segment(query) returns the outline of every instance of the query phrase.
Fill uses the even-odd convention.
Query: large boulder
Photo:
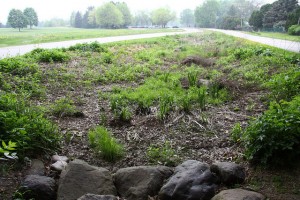
[[[101,195],[89,194],[85,194],[85,195],[81,197],[78,199],[76,200],[117,200],[119,199],[115,196],[109,195]]]
[[[24,180],[21,184],[19,191],[23,194],[23,198],[26,199],[36,199],[51,200],[55,200],[56,198],[56,192],[55,187],[56,189],[55,181],[54,179],[49,177],[37,175],[27,175]]]
[[[215,175],[211,173],[208,164],[193,160],[188,160],[183,163],[175,168],[175,171],[173,175],[165,185],[161,189],[159,193],[159,198],[162,200],[210,200],[214,196],[217,185],[216,184],[218,179]]]
[[[68,164],[66,168],[62,171],[59,183],[57,198],[59,200],[73,200],[79,198],[84,195],[88,193],[103,195],[117,195],[116,189],[113,183],[112,177],[107,169],[92,166],[81,160],[76,159]]]
[[[173,173],[173,172],[170,168],[162,166],[157,167],[153,166],[139,166],[137,167],[133,167],[125,168],[118,170],[114,176],[114,180],[117,190],[120,195],[128,200],[147,200],[149,196],[153,196],[157,195],[165,180],[169,178]]]
[[[212,200],[265,200],[266,198],[265,196],[259,193],[251,191],[240,189],[230,189],[228,190],[224,190],[222,191],[212,198]]]
[[[217,175],[223,183],[230,186],[231,185],[243,183],[246,177],[245,170],[242,166],[235,163],[227,162],[218,162],[211,165],[211,172],[216,173]]]

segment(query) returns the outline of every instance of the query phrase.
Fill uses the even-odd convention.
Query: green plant
[[[207,89],[206,87],[203,87],[199,88],[197,95],[197,101],[199,104],[201,110],[205,110],[207,98]]]
[[[101,59],[103,63],[108,64],[112,64],[113,62],[114,57],[112,53],[110,52],[105,52],[101,54]]]
[[[164,94],[164,95],[160,97],[159,102],[159,107],[158,116],[160,120],[164,120],[171,109],[173,102],[174,101],[173,96],[166,94]]]
[[[188,76],[189,86],[192,87],[193,87],[197,85],[198,77],[198,72],[193,70],[188,72]]]
[[[289,35],[300,35],[300,25],[291,25],[293,26],[289,27],[288,32]]]
[[[190,96],[188,96],[190,95],[186,93],[181,100],[181,104],[183,111],[185,111],[187,113],[191,110],[192,104],[192,100]]]
[[[80,51],[84,52],[88,51],[101,53],[102,52],[107,52],[107,48],[105,47],[101,44],[97,42],[93,42],[91,43],[87,43],[77,44],[72,46],[68,48],[68,50],[73,51]]]
[[[119,119],[120,120],[125,122],[129,122],[131,120],[132,116],[132,115],[128,106],[128,101],[123,97],[119,95],[111,97],[110,102],[110,106],[112,111],[113,111],[115,118]]]
[[[55,116],[60,117],[75,116],[78,112],[78,110],[74,104],[73,100],[63,97],[65,98],[63,98],[56,100],[54,104],[50,106],[50,113],[54,115]]]
[[[17,147],[16,151],[20,158],[29,153],[41,154],[47,152],[51,152],[55,151],[58,147],[60,138],[58,130],[58,127],[44,117],[43,109],[36,107],[28,106],[25,96],[18,96],[14,94],[8,94],[0,92],[0,128],[1,132],[0,136],[0,140],[5,141],[13,141]]]
[[[251,122],[243,134],[242,140],[246,147],[246,151],[245,154],[247,158],[255,162],[265,165],[286,165],[294,163],[300,155],[300,131],[299,127],[300,115],[300,96],[296,96],[291,102],[281,101],[279,103],[271,102],[269,109],[261,116],[257,119]]]
[[[124,154],[124,149],[122,145],[116,141],[116,139],[111,136],[111,134],[105,127],[101,126],[97,126],[92,130],[89,131],[88,136],[91,147],[105,159],[105,160],[110,161],[115,161],[121,158]]]
[[[11,58],[5,58],[0,60],[0,72],[3,72],[13,74],[11,75],[25,76],[29,74],[33,74],[37,72],[38,70],[38,65],[31,59],[18,56],[17,57]]]
[[[150,162],[153,163],[158,164],[162,164],[168,166],[175,166],[178,160],[178,156],[177,156],[175,151],[172,147],[170,142],[168,141],[167,141],[160,147],[156,145],[150,145],[147,150],[147,156]]]
[[[70,56],[66,53],[61,50],[55,49],[45,49],[43,50],[39,50],[37,54],[37,52],[30,53],[40,62],[44,62],[46,63],[53,62],[66,62],[70,60]]]
[[[18,159],[18,157],[17,157],[15,152],[12,152],[16,150],[17,144],[14,142],[9,141],[7,145],[3,140],[2,142],[2,148],[0,145],[0,154],[2,154],[6,157],[4,158],[13,159]],[[1,161],[1,156],[0,159]]]
[[[240,123],[239,122],[235,124],[231,130],[230,135],[231,139],[235,142],[240,142],[242,135],[243,131]]]

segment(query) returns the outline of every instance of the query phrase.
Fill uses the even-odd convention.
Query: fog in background
[[[103,0],[53,0],[49,1],[41,0],[0,0],[0,23],[6,24],[9,12],[12,8],[23,10],[28,7],[32,7],[37,13],[40,21],[48,20],[52,18],[61,18],[69,21],[72,11],[80,11],[84,13],[88,6],[92,6],[97,7],[102,5],[102,4],[111,1]],[[193,10],[204,2],[204,0],[124,0],[118,2],[126,2],[130,9],[132,14],[139,10],[143,10],[150,11],[157,8],[162,7],[167,7],[176,12],[178,17],[180,12],[184,9],[189,8]],[[273,2],[276,0],[249,0],[251,1],[255,1],[261,4]]]

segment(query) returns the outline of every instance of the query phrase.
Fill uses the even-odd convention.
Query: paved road
[[[251,35],[247,34],[237,31],[228,30],[212,29],[208,29],[210,30],[217,31],[230,35],[237,37],[242,38],[253,41],[268,45],[280,48],[286,50],[298,53],[300,53],[300,42],[290,41],[278,39],[271,38],[258,36]]]
[[[43,48],[47,49],[56,48],[69,47],[78,43],[88,43],[96,41],[100,43],[107,43],[121,41],[130,40],[141,39],[159,37],[170,35],[183,34],[193,33],[197,32],[201,32],[201,30],[199,29],[185,29],[184,31],[178,32],[157,33],[149,34],[132,35],[122,36],[118,36],[101,38],[85,39],[59,42],[45,43],[28,45],[16,46],[0,48],[0,58],[11,57],[19,55],[22,55],[31,51],[36,48]]]

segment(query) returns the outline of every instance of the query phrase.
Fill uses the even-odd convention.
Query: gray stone
[[[32,159],[34,160],[31,160],[31,166],[27,173],[29,175],[38,175],[43,176],[45,174],[44,163],[40,160],[36,159]]]
[[[216,173],[216,174],[224,184],[229,185],[239,184],[244,182],[246,176],[245,174],[245,170],[242,166],[235,163],[227,162],[218,162],[211,165],[211,172]]]
[[[162,166],[154,167],[156,166],[139,166],[137,167],[133,167],[125,168],[118,170],[114,176],[114,181],[120,196],[125,198],[128,200],[148,200],[148,196],[153,196],[157,195],[165,180],[169,178],[173,173],[173,172],[170,168]]]
[[[115,196],[109,195],[101,195],[89,194],[85,194],[85,195],[81,197],[78,199],[76,200],[117,200],[119,199]]]
[[[55,184],[55,180],[52,178],[44,176],[34,175],[27,175],[24,180],[21,184],[19,191],[23,194],[23,198],[26,199],[36,199],[51,200],[55,200],[56,198]]]
[[[192,160],[188,160],[183,163],[175,168],[174,174],[169,180],[161,189],[159,193],[159,199],[162,200],[210,200],[215,194],[217,179],[215,175],[210,172],[209,167],[206,163],[202,163],[198,161]]]
[[[60,172],[67,167],[68,163],[67,165],[67,162],[63,161],[57,161],[51,165],[50,168],[53,170]]]
[[[52,163],[54,163],[58,161],[62,161],[67,162],[69,161],[68,157],[65,156],[53,155],[51,159],[52,161]]]
[[[222,191],[212,198],[212,200],[265,200],[266,198],[265,196],[259,193],[251,191],[240,189],[230,189],[228,190],[224,190]]]
[[[57,198],[59,200],[72,200],[77,199],[84,195],[88,193],[92,193],[102,195],[116,195],[116,189],[113,183],[112,178],[108,170],[103,168],[92,166],[81,160],[76,159],[68,164],[68,166],[62,172],[60,177]]]

